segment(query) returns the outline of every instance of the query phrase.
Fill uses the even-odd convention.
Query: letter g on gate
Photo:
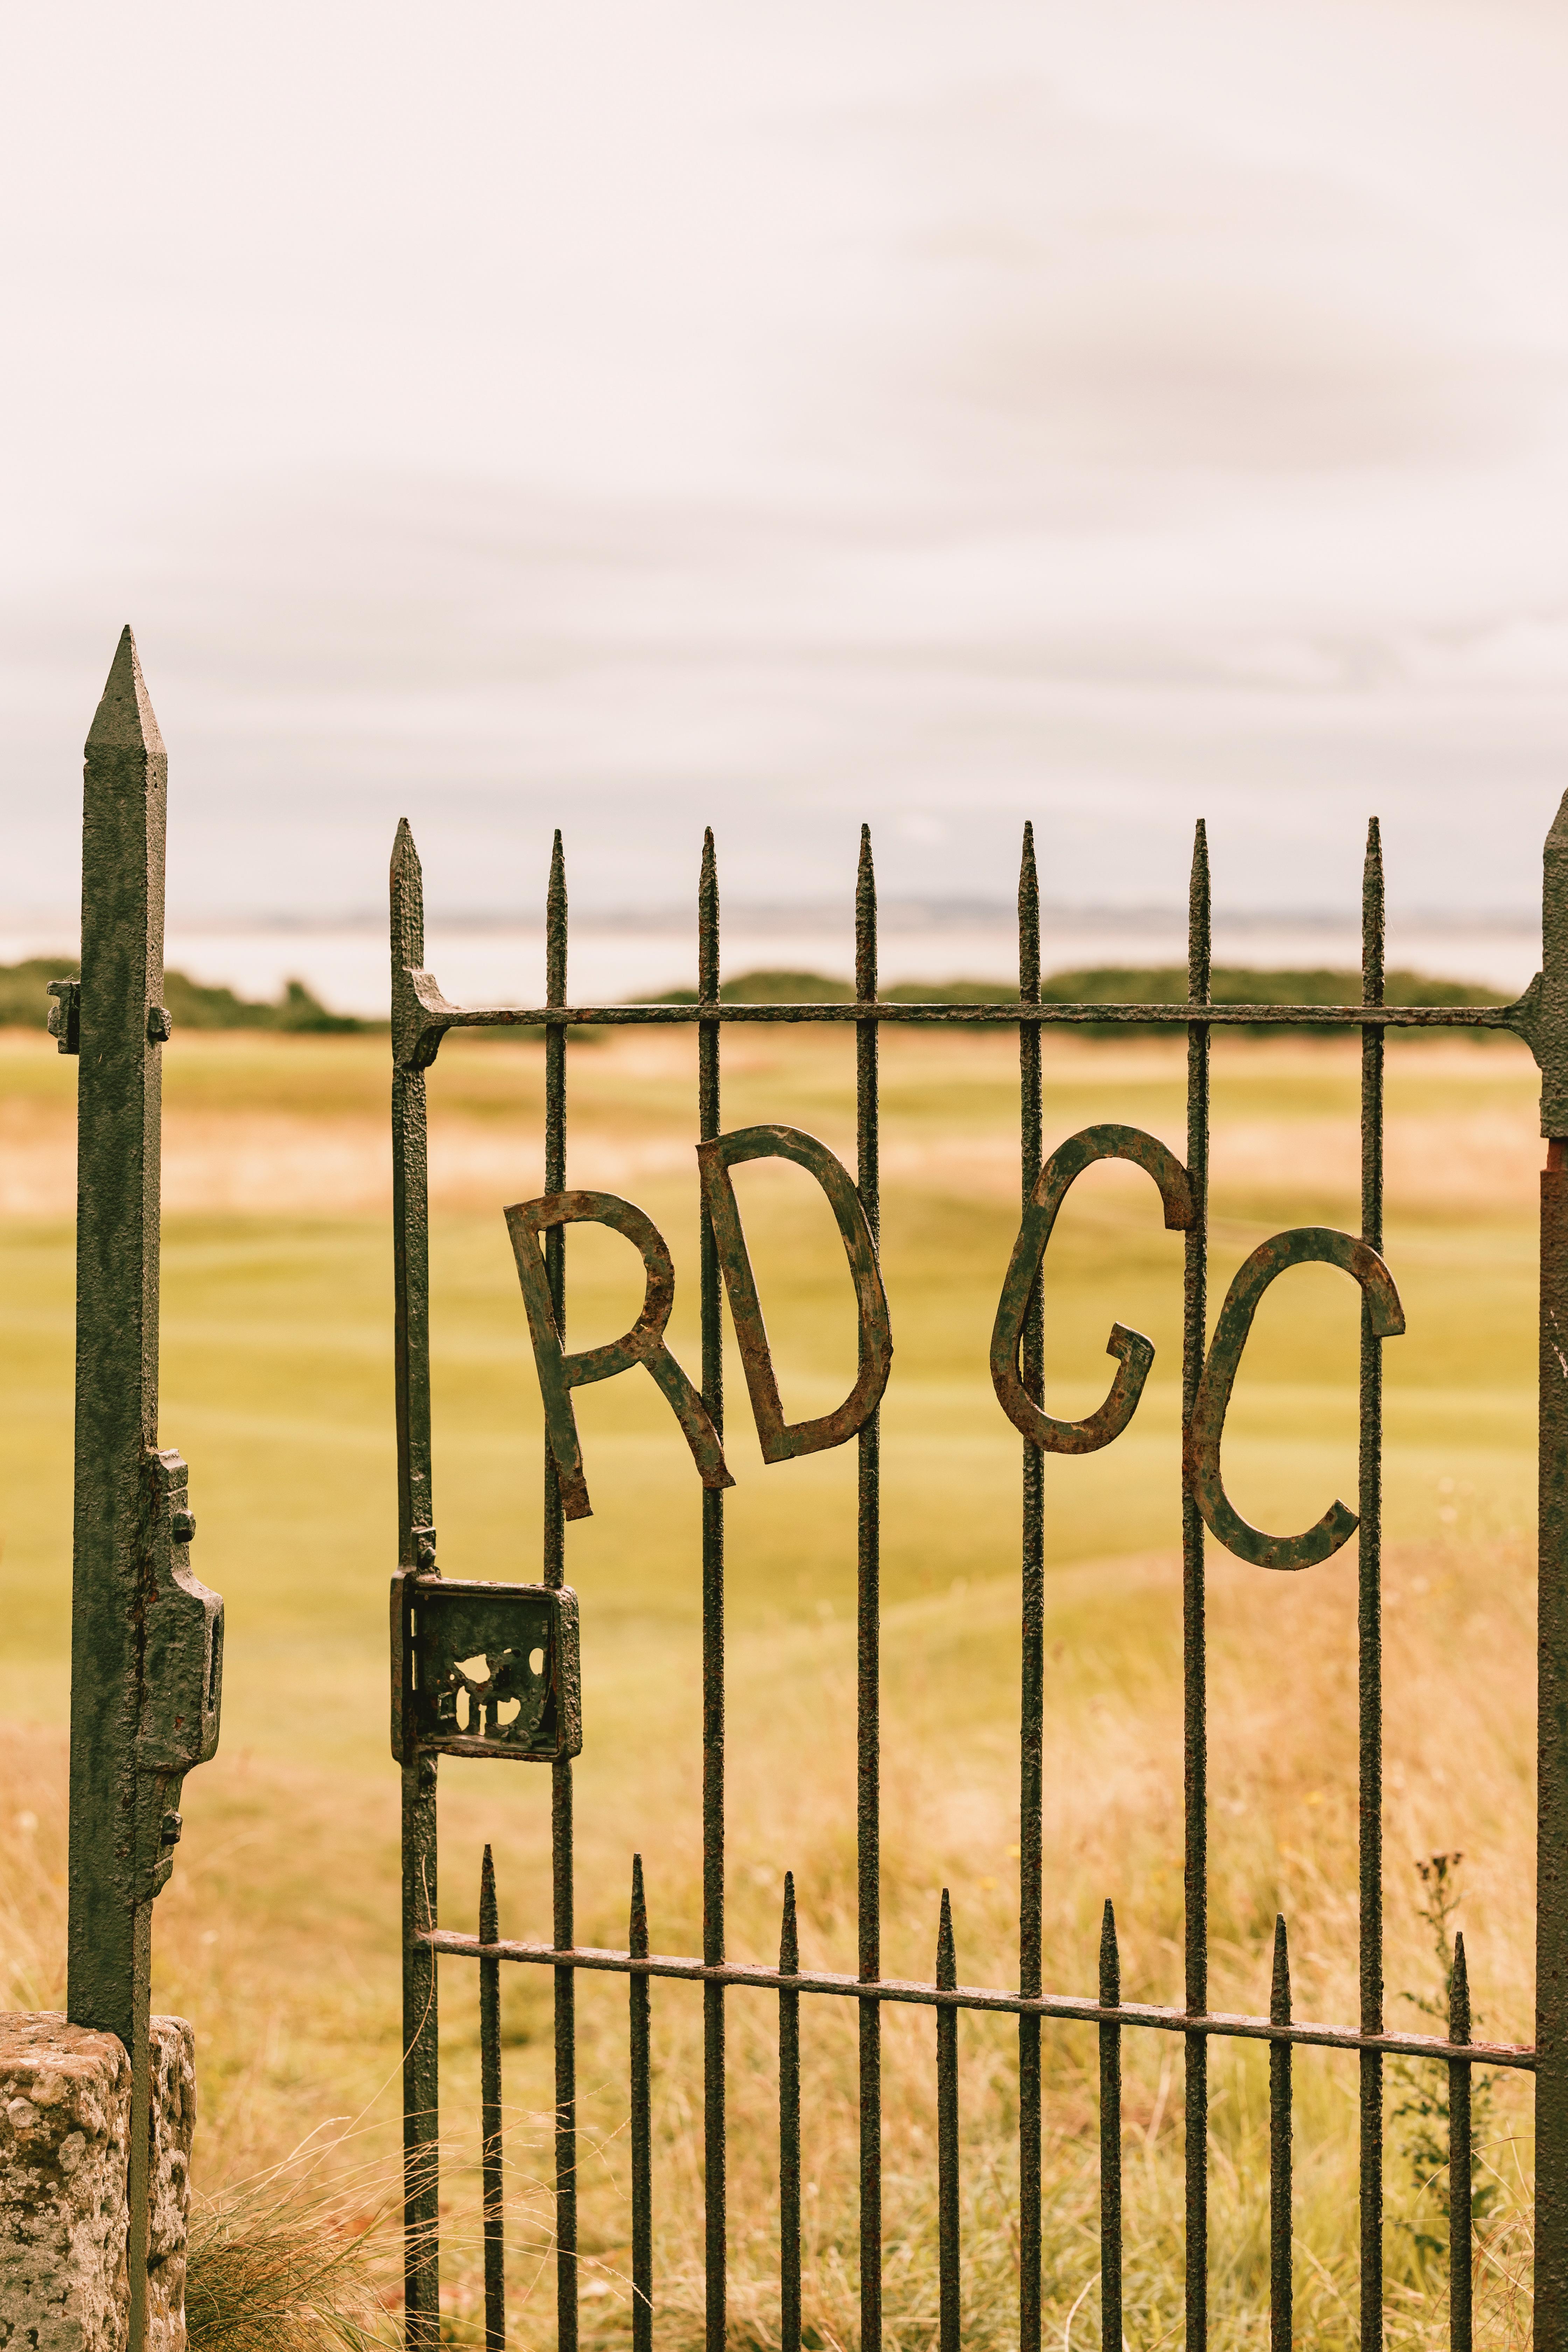
[[[1121,1159],[1144,1168],[1159,1189],[1167,1229],[1186,1230],[1196,1222],[1188,1173],[1167,1147],[1143,1131],[1110,1122],[1083,1129],[1058,1147],[1042,1170],[1024,1217],[1004,1282],[993,1334],[990,1362],[994,1387],[1005,1412],[1025,1436],[1045,1451],[1089,1454],[1110,1444],[1128,1425],[1140,1399],[1155,1350],[1149,1339],[1116,1322],[1105,1351],[1121,1360],[1110,1392],[1096,1412],[1079,1422],[1066,1422],[1047,1413],[1026,1395],[1017,1360],[1029,1306],[1058,1213],[1069,1187],[1086,1169],[1100,1160]]]

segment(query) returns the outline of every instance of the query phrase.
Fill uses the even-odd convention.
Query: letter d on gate
[[[890,1371],[892,1344],[886,1297],[865,1212],[849,1173],[826,1146],[803,1131],[781,1125],[762,1125],[731,1132],[697,1146],[702,1187],[730,1302],[764,1463],[771,1464],[843,1444],[865,1425],[881,1400]],[[759,1299],[729,1171],[734,1165],[763,1158],[784,1158],[805,1169],[820,1183],[835,1213],[855,1286],[858,1325],[858,1379],[847,1399],[831,1414],[791,1424],[785,1423]]]

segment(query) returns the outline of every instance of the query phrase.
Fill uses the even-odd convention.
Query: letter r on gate
[[[676,1360],[662,1339],[674,1300],[674,1272],[667,1245],[646,1213],[616,1195],[576,1190],[546,1195],[505,1210],[531,1330],[543,1402],[548,1439],[566,1519],[592,1516],[570,1390],[604,1380],[642,1362],[672,1407],[706,1487],[723,1488],[732,1485],[717,1433],[698,1391]],[[546,1228],[574,1223],[598,1223],[622,1234],[640,1251],[647,1276],[644,1304],[637,1324],[622,1339],[570,1356],[564,1353],[553,1310],[540,1236]]]

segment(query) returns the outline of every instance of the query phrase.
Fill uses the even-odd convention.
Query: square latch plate
[[[393,1579],[393,1748],[400,1763],[418,1751],[537,1761],[576,1756],[582,1745],[577,1598],[573,1590],[405,1574]]]

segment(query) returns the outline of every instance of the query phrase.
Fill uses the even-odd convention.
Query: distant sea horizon
[[[384,1018],[389,997],[385,918],[367,911],[318,923],[237,918],[170,922],[165,963],[203,983],[226,985],[248,999],[275,999],[290,978],[301,981],[332,1011]],[[1005,991],[1017,983],[1016,914],[1004,904],[889,902],[879,910],[879,964],[884,983],[994,979]],[[568,1002],[616,1002],[696,984],[695,926],[690,915],[672,909],[611,915],[584,911],[571,925]],[[1480,917],[1435,912],[1389,919],[1387,964],[1521,992],[1540,965],[1540,918],[1525,913]],[[488,915],[429,917],[425,961],[453,1002],[533,1004],[543,1001],[544,927]],[[1179,908],[1045,908],[1040,914],[1043,971],[1184,962],[1186,914]],[[729,977],[757,969],[816,971],[838,980],[853,978],[855,940],[847,908],[736,906],[724,912],[722,969]],[[1268,968],[1356,968],[1362,952],[1358,922],[1339,913],[1215,913],[1214,961]],[[75,918],[0,914],[0,961],[75,953]]]

